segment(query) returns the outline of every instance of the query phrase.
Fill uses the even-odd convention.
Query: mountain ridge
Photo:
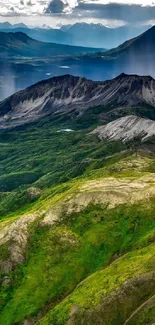
[[[105,44],[105,46],[104,47],[109,49],[113,47],[115,47],[127,40],[131,38],[135,37],[143,32],[150,27],[150,25],[142,27],[136,27],[128,26],[124,26],[113,28],[107,27],[101,24],[97,24],[93,23],[90,24],[86,23],[76,23],[72,25],[61,26],[61,30],[66,32],[66,31],[75,37],[78,38],[78,34],[80,34],[82,39],[82,35],[86,40],[86,44]]]
[[[116,141],[120,140],[124,142],[133,141],[138,138],[142,140],[140,141],[145,141],[149,138],[155,136],[155,122],[150,119],[142,118],[135,115],[127,115],[129,116],[122,117],[111,122],[103,126],[98,127],[92,131],[92,134],[97,134],[100,139],[107,139],[111,141]]]
[[[110,54],[110,55],[114,54],[114,55],[120,52],[121,53],[122,53],[121,50],[125,50],[129,47],[131,51],[132,46],[133,48],[136,42],[136,44],[137,50],[141,50],[141,42],[142,42],[146,45],[151,48],[152,45],[153,49],[154,49],[155,31],[155,26],[152,26],[151,28],[139,35],[138,36],[124,42],[124,43],[117,47],[106,52],[107,56]],[[145,46],[143,49],[144,53],[145,51]],[[148,48],[147,49],[148,51]]]
[[[39,57],[46,58],[58,55],[73,55],[83,53],[94,52],[97,50],[96,49],[84,47],[79,47],[68,45],[53,43],[49,43],[33,39],[26,34],[21,31],[15,33],[11,31],[7,33],[0,31],[0,48],[1,50],[0,57],[10,56],[11,57],[16,56],[20,56]]]
[[[109,109],[114,110],[120,107],[129,108],[142,104],[147,104],[155,108],[155,80],[150,76],[125,75],[124,73],[111,80],[109,80],[102,82],[95,82],[85,78],[72,76],[68,74],[59,77],[55,77],[42,81],[16,93],[7,99],[0,103],[0,119],[1,127],[4,127],[18,125],[33,121],[42,117],[59,113],[71,114],[75,113],[82,116],[87,109],[99,106],[103,106],[103,113],[104,111],[104,107],[109,107]]]
[[[131,320],[134,325],[147,324],[153,324],[155,317],[153,300],[150,310],[149,298],[154,296],[155,284],[155,160],[154,134],[155,130],[155,80],[150,76],[127,75],[123,73],[112,80],[95,82],[84,78],[67,75],[44,80],[13,95],[0,103],[0,248],[0,324],[7,325],[78,325],[122,325]],[[154,121],[143,119],[139,115],[147,116],[154,113]],[[101,126],[108,113],[112,122]],[[147,310],[140,310],[143,305]],[[116,118],[121,114],[121,119]],[[21,126],[16,128],[11,126]]]
[[[150,75],[155,78],[154,63],[155,47],[154,47],[151,36],[148,39],[148,44],[142,41],[141,50],[138,50],[137,45],[135,50],[130,50],[131,43],[137,44],[145,33],[154,35],[154,27],[141,35],[133,43],[133,40],[126,43],[119,48],[107,52],[103,52],[99,49],[75,48],[65,47],[61,45],[55,44],[54,45],[46,43],[45,48],[43,43],[39,43],[39,47],[35,42],[31,47],[23,44],[25,43],[20,42],[21,51],[16,51],[19,45],[17,42],[17,46],[12,52],[12,48],[7,49],[2,45],[2,53],[0,59],[0,66],[4,82],[6,79],[6,85],[9,84],[8,79],[12,82],[12,87],[4,87],[4,83],[0,80],[0,98],[3,99],[17,90],[29,86],[29,85],[49,76],[61,76],[66,70],[72,75],[79,75],[88,79],[99,80],[105,80],[113,78],[123,72],[127,74]],[[11,60],[8,60],[8,53],[11,51]],[[91,53],[86,53],[87,49],[91,51]],[[120,52],[123,46],[122,55]]]
[[[155,25],[148,30],[138,36],[127,41],[119,46],[108,51],[102,52],[97,52],[94,54],[90,54],[82,55],[78,56],[79,61],[77,63],[77,59],[72,61],[72,65],[74,68],[75,61],[78,66],[79,71],[82,71],[84,76],[91,79],[97,80],[110,79],[118,75],[123,72],[127,74],[150,75],[155,78],[154,60],[155,52]],[[92,72],[91,67],[95,65],[95,71]],[[104,71],[104,77],[103,79],[102,71]],[[64,62],[65,65],[65,59]]]

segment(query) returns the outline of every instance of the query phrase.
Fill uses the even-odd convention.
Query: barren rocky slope
[[[97,127],[92,133],[97,135],[101,138],[109,139],[112,140],[116,140],[129,141],[135,139],[139,137],[140,138],[144,141],[148,138],[154,136],[155,136],[155,121],[148,119],[141,118],[133,115],[128,115],[130,116],[123,117],[115,120],[105,125]]]
[[[66,75],[59,77],[52,78],[48,80],[42,81],[30,87],[11,96],[0,104],[0,124],[1,128],[19,125],[39,119],[41,117],[65,112],[71,115],[76,112],[76,115],[82,115],[88,108],[92,107],[103,106],[103,111],[108,111],[104,107],[111,109],[120,108],[130,108],[142,104],[147,104],[155,107],[155,80],[150,77],[142,77],[134,75],[128,75],[122,74],[114,79],[103,82],[94,82],[83,78]]]

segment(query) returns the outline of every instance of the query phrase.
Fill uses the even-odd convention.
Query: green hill
[[[89,132],[96,126],[95,121],[88,127],[80,120],[76,122],[62,114],[51,118],[45,118],[30,125],[8,130],[0,130],[0,218],[0,254],[1,260],[0,325],[34,324],[41,325],[80,325],[103,324],[107,325],[140,324],[153,324],[155,314],[153,301],[155,292],[155,247],[154,243],[155,233],[155,185],[154,170],[155,158],[153,137],[142,144],[139,139],[126,143],[101,140]]]

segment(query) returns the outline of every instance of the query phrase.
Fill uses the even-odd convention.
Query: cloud
[[[132,5],[149,6],[153,6],[155,5],[155,1],[149,0],[83,0],[84,3],[89,3],[104,4],[102,5],[109,4],[115,4],[113,3],[117,4]]]
[[[36,21],[43,21],[44,16],[45,22],[51,25],[55,21],[57,16],[58,24],[62,23],[68,19],[68,24],[71,21],[88,21],[99,22],[104,23],[109,21],[110,25],[117,26],[124,24],[147,24],[149,21],[153,23],[155,19],[155,0],[86,0],[0,0],[0,17],[12,17],[16,16],[21,17],[27,17],[31,16],[31,22],[34,16]],[[50,17],[52,18],[50,22]]]
[[[92,0],[36,0],[0,0],[0,15],[5,15],[9,14],[13,11],[18,14],[33,15],[48,13],[59,13],[63,12],[67,13],[70,12],[70,13],[78,8],[81,10],[95,10],[106,9],[108,5],[110,9],[115,8],[118,12],[117,5],[119,8],[128,7],[133,5],[137,5],[142,8],[146,8],[146,7],[151,9],[155,5],[155,1],[149,0]]]
[[[46,9],[45,12],[48,13],[62,13],[64,11],[65,7],[65,5],[63,1],[59,0],[53,0],[53,2],[52,0]]]
[[[84,1],[85,2],[80,1],[78,7],[74,9],[74,15],[78,15],[82,16],[95,18],[102,19],[118,20],[123,21],[126,23],[141,23],[146,22],[152,20],[154,20],[155,16],[155,6],[145,6],[143,1],[143,5],[133,4],[113,3],[109,1],[110,2],[106,4],[101,3],[101,1],[97,3],[95,2],[97,1],[90,1],[92,2]]]
[[[51,0],[49,4],[48,5],[48,6],[45,11],[45,13],[60,13],[64,12],[65,13],[72,12],[73,9],[77,6],[78,6],[78,1],[76,0]]]
[[[49,0],[36,0],[38,1],[32,0],[0,0],[0,15],[7,15],[11,14],[12,11],[17,14],[23,14],[27,15],[36,14],[43,14],[45,10],[49,3]]]

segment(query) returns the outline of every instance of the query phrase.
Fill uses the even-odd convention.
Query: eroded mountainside
[[[91,132],[94,134],[96,134],[101,138],[113,140],[118,140],[127,141],[135,139],[137,137],[141,138],[143,141],[150,137],[154,136],[155,134],[155,121],[148,119],[141,118],[133,115],[129,115],[115,120],[105,125],[97,127],[96,129]]]
[[[36,120],[44,116],[50,116],[54,114],[67,113],[69,117],[74,115],[74,119],[77,116],[82,116],[86,112],[88,108],[103,106],[102,108],[95,113],[95,109],[92,110],[92,113],[99,115],[99,119],[103,120],[108,114],[112,115],[112,119],[115,114],[128,114],[129,109],[139,105],[146,104],[155,107],[155,80],[149,76],[148,77],[142,76],[121,74],[121,75],[114,79],[103,82],[95,82],[83,78],[66,75],[60,77],[56,77],[42,81],[34,85],[11,96],[0,104],[0,126],[3,128],[22,124]],[[143,115],[144,109],[139,109],[139,114]],[[152,116],[154,116],[151,109]],[[104,110],[103,107],[107,107]]]
[[[154,80],[150,77],[146,78],[122,75],[106,83],[93,83],[84,79],[67,76],[42,82],[12,96],[0,105],[1,117],[6,119],[5,128],[0,128],[0,278],[1,282],[0,299],[0,325],[110,325],[134,324],[139,325],[153,324],[155,320],[154,298],[155,292],[155,185],[154,168],[155,160],[154,137]],[[88,98],[94,98],[96,88],[98,97],[105,98],[105,104],[100,106],[88,106]],[[27,123],[11,128],[17,118],[21,121],[21,112],[27,116]],[[41,103],[32,109],[36,99],[43,98],[47,93],[50,105]],[[72,95],[72,110],[67,100]],[[120,92],[123,88],[127,101]],[[54,104],[61,100],[59,108]],[[111,107],[107,100],[112,97]],[[118,90],[118,79],[121,85]],[[60,80],[64,81],[60,87]],[[44,110],[49,112],[44,115]],[[34,114],[38,117],[33,119]],[[69,86],[67,91],[67,81]],[[84,98],[86,103],[84,108]]]

